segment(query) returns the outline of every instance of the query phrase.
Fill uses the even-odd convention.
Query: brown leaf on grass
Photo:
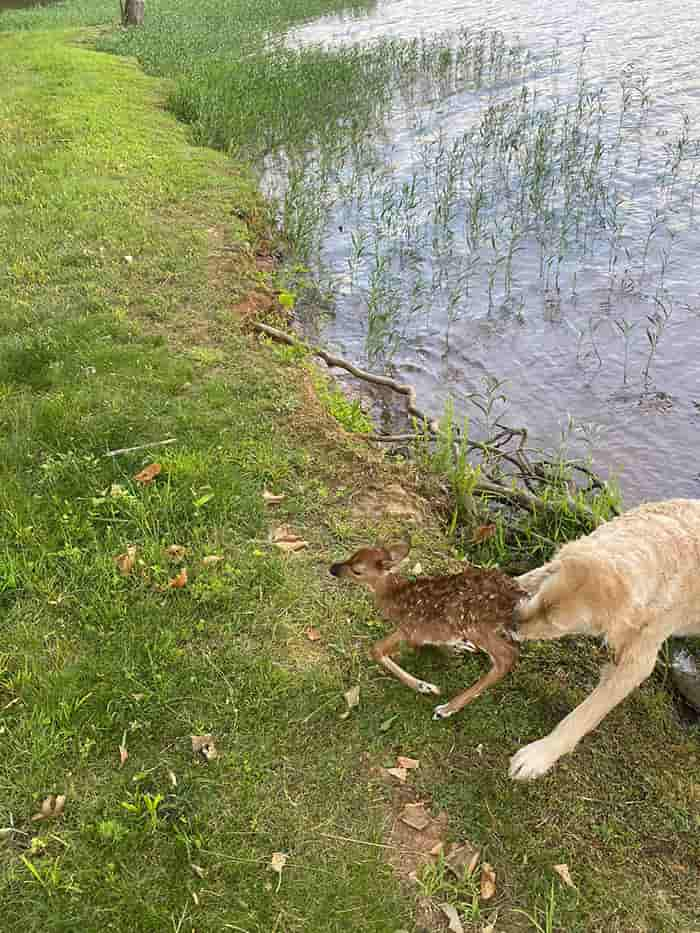
[[[282,873],[287,861],[288,856],[282,852],[274,852],[272,854],[268,869],[278,874],[278,878],[277,891],[279,891],[282,877]]]
[[[422,831],[430,824],[431,820],[430,816],[425,810],[425,806],[424,802],[418,802],[416,803],[407,803],[399,816],[400,820],[412,828],[418,831]]]
[[[264,488],[262,496],[266,504],[270,505],[274,505],[279,503],[285,499],[285,494],[275,494],[271,492]]]
[[[191,735],[192,749],[195,754],[200,754],[205,760],[210,761],[218,757],[218,752],[215,746],[213,735]]]
[[[419,768],[420,764],[419,760],[403,756],[397,756],[397,767],[402,768],[409,770],[415,769]]]
[[[168,582],[168,587],[174,589],[185,587],[188,581],[188,575],[186,567],[183,567],[179,573]]]
[[[485,524],[477,527],[474,531],[472,537],[472,543],[480,543],[489,539],[495,535],[497,530],[496,524]]]
[[[464,933],[464,929],[457,911],[453,905],[447,903],[439,904],[440,909],[449,922],[448,930],[452,933]]]
[[[459,846],[455,847],[451,849],[446,859],[446,865],[458,878],[462,879],[465,873],[469,875],[473,874],[478,864],[480,856],[480,851],[467,842]]]
[[[177,544],[173,544],[167,547],[165,552],[170,560],[177,562],[182,560],[185,556],[187,551],[185,547]]]
[[[429,854],[434,857],[437,857],[443,854],[445,846],[444,847],[444,842],[440,841],[429,850]]]
[[[574,888],[576,887],[573,881],[567,863],[561,863],[563,864],[554,865],[553,869],[567,886]]]
[[[41,803],[40,812],[32,815],[32,821],[38,821],[46,819],[56,818],[61,816],[63,812],[66,799],[66,795],[50,795]]]
[[[131,574],[134,568],[136,561],[136,556],[137,550],[135,546],[129,546],[124,553],[114,557],[114,561],[119,571],[122,576],[127,576]]]
[[[211,566],[219,563],[223,561],[225,557],[218,555],[208,555],[203,558],[201,562],[203,566]]]
[[[270,543],[274,544],[284,552],[295,552],[308,547],[308,542],[304,540],[288,525],[283,525],[273,531],[270,535]]]
[[[496,892],[496,875],[494,867],[485,861],[482,865],[480,884],[480,892],[482,900],[488,900],[492,898]]]
[[[144,468],[136,474],[133,477],[135,481],[143,485],[149,484],[162,472],[162,467],[160,463],[152,463]]]
[[[357,707],[359,705],[360,695],[360,687],[357,685],[344,693],[344,697],[348,708],[340,717],[343,720],[348,718],[353,708]]]
[[[126,732],[123,732],[122,740],[119,746],[120,765],[120,769],[122,768],[128,758],[128,753],[126,745]]]
[[[320,640],[322,636],[319,630],[311,626],[306,628],[304,633],[309,641],[314,642]]]
[[[408,772],[405,767],[398,767],[386,769],[387,774],[388,774],[397,780],[401,783],[406,783]]]

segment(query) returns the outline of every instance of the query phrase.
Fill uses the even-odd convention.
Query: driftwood
[[[550,511],[556,508],[545,499],[543,492],[549,478],[548,473],[557,469],[559,465],[540,456],[538,452],[527,447],[527,430],[496,423],[493,436],[485,440],[461,439],[459,431],[454,425],[451,430],[455,453],[459,453],[462,445],[470,452],[478,452],[481,457],[482,478],[476,484],[474,492],[496,500],[502,501],[534,513],[538,511]],[[444,436],[438,420],[430,417],[418,408],[415,388],[410,384],[398,382],[390,377],[371,373],[318,347],[307,345],[308,352],[321,359],[331,368],[340,368],[364,382],[389,389],[407,398],[407,413],[422,426],[422,433],[412,433],[388,435],[361,435],[369,440],[384,443],[413,441]],[[297,338],[274,327],[260,322],[253,322],[254,331],[291,346],[300,345]],[[588,489],[606,489],[606,483],[582,463],[572,460],[565,463],[569,469],[586,477]],[[567,495],[565,499],[572,510],[583,513],[591,520],[595,518],[591,509]],[[538,460],[531,459],[530,454],[538,453]]]
[[[123,26],[139,26],[143,25],[144,19],[144,14],[145,0],[120,0],[121,21]]]

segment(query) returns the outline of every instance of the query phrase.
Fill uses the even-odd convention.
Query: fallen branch
[[[427,425],[431,433],[439,434],[439,426],[437,421],[430,419],[417,407],[416,390],[412,385],[405,383],[400,383],[390,377],[378,375],[361,369],[353,364],[318,347],[307,344],[307,348],[311,354],[319,357],[331,368],[341,368],[357,378],[374,385],[386,387],[407,398],[407,408],[408,414]],[[300,341],[278,329],[259,322],[253,322],[253,328],[257,331],[292,346],[298,346]]]
[[[458,456],[464,443],[468,451],[479,451],[504,479],[493,476],[491,471],[475,485],[474,491],[491,498],[510,503],[533,513],[539,510],[555,511],[556,507],[543,499],[537,492],[537,486],[548,483],[546,467],[557,468],[557,463],[541,459],[533,463],[528,457],[527,430],[496,423],[497,434],[485,441],[462,440],[458,429],[453,428],[453,449]],[[416,390],[412,385],[366,371],[343,359],[313,345],[305,345],[309,353],[320,358],[331,368],[340,368],[357,378],[370,384],[387,388],[407,398],[407,413],[424,425],[424,433],[411,433],[387,435],[376,434],[364,435],[369,440],[381,443],[394,443],[420,440],[427,435],[436,438],[445,437],[438,420],[429,418],[417,405]],[[252,322],[254,330],[288,346],[299,346],[300,342],[297,338],[279,329],[260,322]],[[589,478],[589,488],[605,489],[605,483],[586,467],[574,461],[567,464],[570,469],[578,470]],[[594,513],[589,507],[566,495],[565,500],[571,510],[581,512],[594,522]],[[501,469],[501,462],[509,463],[516,471],[509,473]],[[520,439],[516,448],[509,450],[503,448],[516,438]],[[526,489],[515,488],[512,481],[520,479]]]

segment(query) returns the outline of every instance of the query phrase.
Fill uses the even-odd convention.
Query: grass
[[[431,722],[430,706],[379,674],[366,660],[367,647],[380,628],[367,600],[336,585],[326,566],[355,545],[402,529],[377,515],[358,519],[350,503],[370,483],[413,482],[409,468],[388,468],[363,454],[315,399],[302,366],[250,338],[230,309],[252,290],[275,293],[277,284],[260,260],[270,249],[269,214],[246,167],[188,142],[186,130],[163,110],[170,85],[146,77],[131,63],[89,50],[92,33],[21,31],[0,35],[0,173],[0,598],[2,641],[0,664],[0,880],[4,930],[101,930],[387,931],[415,928],[413,892],[402,890],[377,845],[383,838],[392,802],[370,768],[393,763],[397,752],[420,758],[415,791],[449,814],[449,837],[477,843],[497,871],[498,929],[522,930],[540,927],[570,932],[694,931],[700,922],[695,894],[699,858],[697,729],[682,729],[660,675],[638,692],[546,780],[526,787],[505,778],[509,753],[551,727],[590,688],[600,660],[598,648],[582,643],[529,647],[515,676],[448,725]],[[436,521],[414,528],[414,549],[426,569],[446,566],[449,551]],[[412,669],[454,691],[475,674],[427,655],[412,661]],[[288,522],[310,543],[307,550],[285,558],[267,543],[268,530]],[[48,794],[66,794],[64,817],[42,823],[30,819]],[[434,894],[459,897],[476,918],[471,887],[425,878]],[[208,763],[193,757],[189,736],[212,732],[220,755]],[[188,585],[178,590],[166,587],[181,567],[165,553],[172,543],[187,548]],[[342,692],[359,683],[361,705],[341,721]],[[567,862],[578,890],[553,885],[552,865]],[[172,438],[175,444],[109,457],[106,451]],[[137,570],[122,577],[113,561],[136,546]],[[132,477],[154,459],[163,473],[143,488]],[[267,868],[275,851],[289,856],[280,878]],[[272,512],[262,501],[264,488],[287,496]],[[311,644],[303,633],[310,625],[323,636]],[[120,769],[119,745],[129,752]]]

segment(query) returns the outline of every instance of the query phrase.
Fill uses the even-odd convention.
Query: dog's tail
[[[514,620],[518,623],[524,622],[540,614],[545,614],[562,603],[580,589],[590,577],[591,570],[586,561],[576,558],[555,559],[543,567],[517,578],[519,583],[531,595],[518,604],[514,613]]]

